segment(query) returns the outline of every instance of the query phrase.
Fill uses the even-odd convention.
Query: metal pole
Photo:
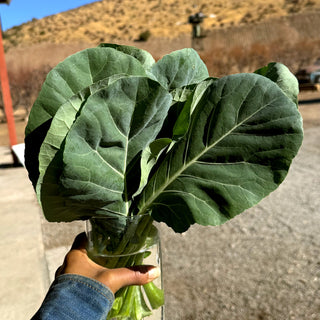
[[[13,113],[12,100],[11,98],[9,82],[5,58],[2,35],[1,20],[0,16],[0,77],[2,92],[3,101],[8,128],[10,145],[11,147],[17,144],[17,140],[15,127],[15,123]],[[14,156],[15,163],[16,161]]]

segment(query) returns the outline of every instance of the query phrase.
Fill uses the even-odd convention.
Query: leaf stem
[[[99,220],[92,221],[92,227],[93,233],[91,238],[98,241],[94,243],[92,251],[88,251],[89,256],[97,263],[108,268],[118,268],[138,265],[142,265],[147,252],[153,244],[155,236],[158,237],[154,231],[153,220],[149,214],[142,216],[126,217],[127,222],[123,229],[122,236],[113,243],[110,238],[110,234],[115,233],[112,229],[113,223],[99,224]],[[156,309],[163,305],[164,301],[164,291],[158,288],[153,283],[146,286],[132,286],[119,290],[116,294],[116,298],[107,319],[124,319],[140,320],[152,314],[151,309]],[[116,244],[111,253],[108,247],[109,242]],[[145,302],[149,301],[149,306]]]

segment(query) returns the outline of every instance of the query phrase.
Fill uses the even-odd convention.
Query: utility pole
[[[189,16],[188,22],[192,25],[192,48],[196,49],[197,50],[201,50],[203,49],[203,45],[202,41],[204,36],[202,33],[201,28],[201,24],[206,17],[201,11]]]
[[[11,147],[17,144],[17,140],[15,127],[15,123],[13,113],[12,101],[7,70],[4,51],[2,34],[1,17],[0,18],[0,77],[2,93],[3,102],[4,106],[8,129],[10,145],[14,163],[17,164],[18,162],[17,158],[13,152]],[[5,0],[0,0],[0,4],[6,3],[8,6],[11,0],[3,1]]]

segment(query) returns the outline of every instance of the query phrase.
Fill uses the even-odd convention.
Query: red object
[[[5,57],[2,39],[2,35],[1,22],[0,23],[0,77],[2,92],[3,101],[4,105],[5,113],[8,127],[9,135],[10,146],[16,145],[17,144],[17,140],[13,112],[12,101],[11,97],[10,90],[8,75],[6,66]]]

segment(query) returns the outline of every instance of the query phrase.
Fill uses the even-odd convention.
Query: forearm
[[[81,276],[74,274],[63,274],[56,279],[52,284],[40,308],[31,320],[60,320],[64,319],[91,320],[105,320],[114,300],[114,295],[106,286],[99,282],[86,277]]]

